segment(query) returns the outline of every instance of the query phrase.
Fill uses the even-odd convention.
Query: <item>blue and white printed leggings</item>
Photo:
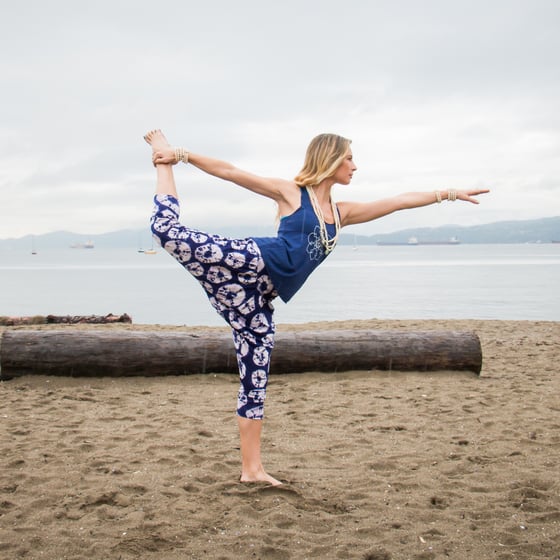
[[[154,199],[155,205],[151,220],[152,233],[164,249],[170,253],[203,287],[212,305],[232,328],[241,382],[238,397],[237,415],[252,419],[262,419],[275,330],[272,301],[277,294],[267,273],[259,248],[252,239],[230,239],[197,231],[179,224],[179,201],[171,195],[156,195]]]

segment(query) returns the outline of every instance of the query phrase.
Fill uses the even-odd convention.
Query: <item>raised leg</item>
[[[156,167],[157,173],[156,194],[170,195],[178,199],[178,196],[173,172],[173,168],[171,164],[157,164]],[[164,150],[169,150],[170,146],[162,132],[159,130],[155,130],[147,133],[144,137],[147,143],[152,146],[153,154]]]

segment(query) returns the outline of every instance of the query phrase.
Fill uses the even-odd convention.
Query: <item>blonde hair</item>
[[[323,133],[313,138],[308,146],[303,167],[294,180],[300,187],[316,185],[325,179],[332,176],[340,165],[348,153],[352,141],[336,134]]]

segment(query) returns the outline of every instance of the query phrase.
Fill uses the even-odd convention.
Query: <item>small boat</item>
[[[151,243],[151,247],[148,249],[143,249],[142,246],[140,236],[139,237],[139,247],[137,251],[139,253],[150,255],[152,255],[157,254],[157,250],[154,247],[154,241],[152,236]]]

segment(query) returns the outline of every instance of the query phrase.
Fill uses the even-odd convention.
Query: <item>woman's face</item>
[[[352,151],[349,149],[347,154],[342,162],[336,171],[333,177],[336,183],[344,185],[348,185],[351,181],[354,173],[357,169],[353,159]]]

